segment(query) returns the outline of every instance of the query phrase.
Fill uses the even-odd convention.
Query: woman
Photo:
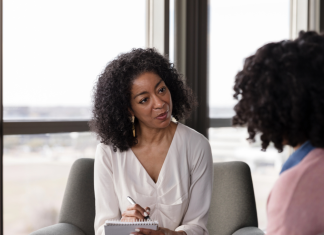
[[[104,234],[103,226],[106,220],[120,219],[124,221],[143,220],[148,214],[151,220],[158,220],[160,228],[156,231],[141,229],[132,234],[164,234],[168,235],[185,234],[209,234],[206,228],[208,211],[211,199],[213,172],[211,149],[208,140],[200,134],[180,123],[174,122],[170,119],[183,120],[188,117],[196,103],[191,91],[184,83],[181,77],[171,63],[154,49],[134,49],[130,52],[119,56],[109,63],[99,78],[95,88],[94,99],[93,117],[91,125],[102,143],[97,146],[94,177],[96,210],[95,227],[96,235]],[[127,200],[128,195],[138,204],[132,206]]]
[[[292,146],[295,150],[284,165],[281,174],[268,199],[267,212],[268,222],[267,235],[300,234],[314,235],[324,232],[324,120],[324,36],[313,32],[300,32],[299,37],[293,41],[284,41],[276,43],[270,43],[258,49],[256,53],[246,59],[243,70],[237,74],[234,89],[235,93],[234,97],[240,101],[235,107],[236,115],[233,120],[233,125],[246,125],[248,129],[249,139],[253,141],[257,133],[261,134],[262,147],[265,151],[271,141],[279,151],[283,150],[284,145]]]

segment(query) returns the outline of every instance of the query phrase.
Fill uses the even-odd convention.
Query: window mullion
[[[169,55],[169,0],[147,0],[147,7],[146,28],[147,32],[146,33],[146,47],[153,47],[157,49],[157,50],[164,55]]]

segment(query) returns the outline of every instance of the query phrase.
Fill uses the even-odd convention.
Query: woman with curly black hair
[[[97,134],[101,143],[97,146],[94,177],[96,210],[95,231],[97,235],[104,235],[103,227],[106,220],[120,219],[124,221],[142,220],[148,216],[153,220],[158,220],[160,227],[158,231],[141,229],[131,234],[163,234],[167,235],[186,234],[209,234],[206,228],[207,220],[207,215],[211,199],[213,170],[211,150],[208,140],[200,134],[180,123],[172,121],[172,117],[177,120],[183,120],[189,116],[191,111],[197,103],[190,88],[186,86],[181,75],[176,70],[171,63],[154,49],[134,49],[130,52],[120,55],[109,63],[99,78],[95,87],[94,95],[93,118],[91,122],[91,127]],[[126,196],[130,196],[136,201],[137,205],[130,205]]]
[[[324,36],[314,32],[305,32],[301,31],[297,39],[293,41],[283,41],[276,43],[270,43],[258,49],[256,53],[245,60],[244,67],[236,76],[234,91],[234,97],[239,100],[235,108],[236,114],[233,119],[233,125],[246,125],[249,133],[248,139],[254,141],[256,134],[260,132],[263,151],[272,143],[279,151],[283,150],[284,144],[294,147],[295,151],[284,164],[280,176],[273,189],[268,199],[268,222],[267,235],[280,234],[318,234],[324,231],[324,122]]]

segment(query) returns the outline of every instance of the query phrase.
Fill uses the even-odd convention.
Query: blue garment
[[[296,165],[301,162],[308,153],[314,149],[315,149],[315,147],[311,145],[310,141],[307,141],[293,153],[290,156],[284,164],[280,173],[281,174],[285,171]]]

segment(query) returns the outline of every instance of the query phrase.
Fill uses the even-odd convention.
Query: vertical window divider
[[[324,2],[322,1],[323,2],[319,2],[320,13],[319,18],[320,23],[319,24],[319,28],[321,29],[319,29],[321,33],[324,33]]]
[[[302,0],[291,0],[290,5],[291,10],[291,14],[290,29],[291,27],[290,34],[290,38],[293,39],[297,37],[300,30],[307,30],[308,26],[308,1]]]
[[[319,32],[320,32],[320,0],[309,0],[308,9],[309,7],[308,11],[309,15],[308,20],[308,30],[313,30]]]
[[[169,54],[169,0],[146,0],[146,31],[147,29],[146,36],[146,47],[153,47],[157,49],[161,54],[168,56]]]
[[[1,141],[0,140],[1,161],[1,206],[0,204],[1,212],[0,231],[2,235],[4,230],[3,227],[3,178],[3,2],[4,1],[0,0],[0,29],[0,61],[0,100],[1,104],[0,109],[0,127]]]

